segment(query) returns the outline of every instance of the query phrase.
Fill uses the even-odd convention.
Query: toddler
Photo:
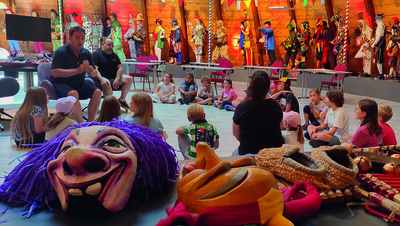
[[[45,140],[48,141],[54,136],[61,132],[64,128],[68,126],[73,124],[77,124],[77,122],[71,118],[71,114],[73,110],[73,107],[76,101],[76,98],[72,96],[68,96],[66,97],[57,99],[56,104],[56,110],[57,112],[51,119],[47,124],[45,128],[46,131]]]
[[[163,81],[159,83],[155,91],[156,92],[152,94],[152,98],[153,102],[158,103],[176,103],[175,86],[173,79],[173,74],[171,73],[165,73],[164,78],[163,76]]]
[[[119,100],[116,97],[112,96],[106,96],[103,101],[102,103],[99,117],[97,119],[98,122],[108,122],[113,120],[113,119],[118,117],[121,116],[121,109]]]
[[[211,86],[211,80],[209,76],[205,75],[203,75],[200,80],[202,84],[202,88],[198,94],[195,99],[198,104],[203,105],[212,105],[212,100],[214,95],[214,91]]]
[[[195,100],[196,94],[197,96],[198,87],[194,80],[194,76],[193,73],[189,72],[190,73],[186,73],[185,77],[185,81],[183,81],[178,89],[179,93],[180,91],[181,98],[178,99],[179,103],[182,104],[187,104],[191,103]]]

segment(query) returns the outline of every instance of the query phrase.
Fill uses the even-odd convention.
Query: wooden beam
[[[217,20],[223,20],[222,16],[222,12],[221,8],[222,8],[221,4],[221,0],[215,0],[215,3],[214,3],[216,10],[217,16]]]
[[[150,33],[148,24],[147,7],[147,0],[142,0],[141,3],[141,10],[143,15],[144,21],[143,20],[143,25],[145,28],[147,32],[147,35],[145,37],[145,42],[144,40],[145,46],[145,50],[147,55],[150,55],[150,41],[149,36]]]
[[[296,25],[297,28],[297,21],[296,17],[295,10],[289,10],[289,14],[292,21],[293,19]],[[294,8],[294,1],[292,0],[286,0],[287,2],[287,6],[290,8]]]
[[[331,34],[332,38],[336,33],[336,26],[334,22],[331,22],[331,19],[334,15],[333,11],[332,0],[325,0],[325,7],[326,13],[328,20],[329,27]]]
[[[182,61],[186,63],[190,62],[189,61],[189,57],[188,48],[189,45],[188,40],[189,39],[187,33],[186,19],[184,3],[184,0],[182,0],[182,4],[179,4],[179,7],[181,19],[181,26],[182,52]]]
[[[107,16],[107,0],[102,0],[101,8],[101,12],[99,12],[100,15],[98,16],[102,15],[102,21],[104,24],[104,20]]]
[[[261,38],[262,32],[261,33],[259,29],[260,25],[260,22],[257,8],[254,1],[251,1],[251,7],[253,16],[254,24],[254,31],[256,35],[256,40],[258,52],[258,65],[259,63],[262,67],[264,65],[264,61],[263,56],[264,51],[263,44],[257,41]]]
[[[372,0],[364,0],[365,6],[366,6],[366,10],[368,14],[371,18],[372,28],[374,31],[376,28],[375,17],[376,13],[375,15],[374,5]]]

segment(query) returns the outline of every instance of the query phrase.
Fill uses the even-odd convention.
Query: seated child
[[[189,72],[185,74],[185,81],[183,81],[178,89],[178,90],[180,93],[181,98],[177,99],[180,104],[188,104],[194,102],[196,95],[197,95],[198,87],[194,80],[194,76],[193,73]]]
[[[77,122],[71,118],[71,114],[73,110],[74,105],[76,101],[76,98],[72,96],[68,96],[66,97],[57,99],[56,104],[56,109],[57,113],[53,116],[47,124],[45,128],[46,131],[45,140],[48,141],[54,136],[58,134],[60,132],[66,127],[73,124],[77,124]]]
[[[100,113],[98,118],[97,119],[98,122],[108,122],[113,120],[113,119],[118,117],[121,116],[120,102],[119,101],[116,97],[112,96],[106,96],[103,101],[101,107]]]
[[[309,92],[310,97],[310,101],[308,105],[305,105],[303,109],[305,123],[302,128],[306,130],[309,124],[310,123],[315,126],[319,126],[324,120],[325,119],[328,108],[322,100],[320,90],[317,88],[313,89]]]
[[[202,84],[202,87],[195,99],[198,104],[203,105],[211,105],[212,103],[213,98],[214,94],[214,90],[211,85],[211,80],[209,76],[205,75],[203,75],[200,80]]]
[[[224,87],[221,94],[222,95],[218,98],[219,99],[214,101],[214,106],[219,108],[220,109],[224,109],[226,105],[230,105],[231,106],[233,105],[232,102],[237,99],[237,95],[233,88],[231,79],[225,79],[223,86],[225,86]]]
[[[397,145],[397,142],[395,134],[392,128],[387,122],[391,119],[393,115],[391,106],[386,105],[380,105],[378,108],[378,122],[382,129],[383,137],[383,145]]]
[[[160,120],[156,118],[154,118],[153,107],[153,103],[151,98],[148,94],[144,93],[137,93],[133,95],[132,94],[130,105],[130,111],[134,113],[132,117],[127,117],[125,121],[137,123],[149,128],[157,132],[160,136],[164,136],[164,128]]]
[[[178,138],[179,149],[181,150],[184,159],[192,159],[197,157],[196,150],[196,144],[199,142],[204,142],[208,143],[213,150],[218,149],[219,145],[219,136],[214,126],[207,122],[205,118],[205,114],[203,109],[201,105],[197,104],[190,104],[187,110],[187,118],[191,123],[187,126],[183,126],[179,127],[176,131]],[[190,137],[188,136],[190,133]]]
[[[155,103],[175,103],[176,99],[175,90],[175,85],[173,79],[173,74],[171,73],[165,73],[164,78],[163,76],[163,81],[159,83],[155,91],[152,95],[152,98]]]
[[[288,112],[283,112],[282,126],[284,130],[282,131],[282,135],[285,141],[285,144],[294,145],[296,145],[300,147],[300,151],[304,153],[304,143],[303,130],[301,124],[301,118],[299,113],[292,111]]]
[[[270,97],[278,92],[277,85],[275,83],[271,83],[270,88],[268,95],[268,97]]]

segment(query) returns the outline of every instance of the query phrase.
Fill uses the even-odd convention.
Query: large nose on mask
[[[108,161],[104,156],[94,152],[89,152],[84,149],[80,147],[72,147],[67,151],[65,155],[65,159],[63,163],[63,168],[65,172],[69,175],[79,175],[87,173],[95,173],[103,171],[107,166]]]

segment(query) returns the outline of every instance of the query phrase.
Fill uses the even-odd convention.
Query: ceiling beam
[[[141,10],[144,18],[143,25],[145,28],[147,32],[147,36],[146,34],[144,42],[146,44],[145,46],[145,50],[147,55],[150,55],[150,42],[149,35],[150,33],[148,24],[147,7],[147,0],[142,0],[141,3]]]
[[[255,2],[253,1],[251,1],[251,6],[253,17],[254,25],[254,29],[253,34],[256,34],[256,40],[258,52],[258,65],[259,63],[262,67],[264,64],[263,55],[264,51],[263,44],[258,41],[262,34],[259,29],[260,25],[260,23],[258,11],[257,7],[255,6]]]
[[[189,61],[189,57],[188,48],[189,44],[188,41],[187,28],[186,23],[187,21],[185,13],[184,0],[182,0],[182,3],[180,4],[179,5],[180,14],[181,18],[181,33],[182,51],[182,61],[188,63]]]
[[[372,0],[364,0],[365,6],[366,6],[366,10],[368,14],[371,18],[372,28],[374,31],[376,28],[375,17],[376,13],[375,15],[374,5]]]

